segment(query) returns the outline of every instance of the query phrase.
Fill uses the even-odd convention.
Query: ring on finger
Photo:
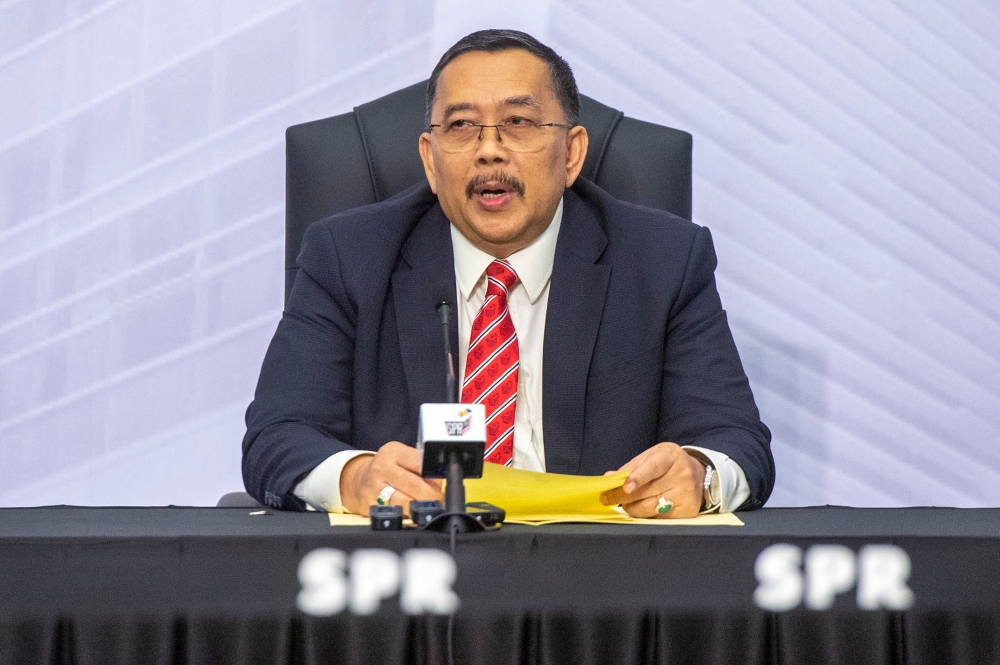
[[[392,487],[388,485],[382,489],[377,496],[377,501],[378,505],[387,505],[389,502],[391,497],[396,490]]]
[[[661,514],[665,514],[669,512],[673,507],[673,502],[666,500],[664,497],[660,496],[657,502],[657,513]]]

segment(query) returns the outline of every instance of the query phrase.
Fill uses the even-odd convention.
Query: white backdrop
[[[0,505],[76,504],[213,504],[220,494],[242,488],[239,466],[242,417],[282,306],[284,127],[331,115],[424,78],[443,50],[466,32],[483,27],[517,27],[531,32],[565,55],[583,92],[638,118],[685,129],[694,135],[694,220],[713,229],[720,261],[718,282],[763,418],[773,431],[779,480],[770,505],[1000,505],[1000,7],[989,0],[736,1],[664,0],[359,2],[308,0],[0,0]]]

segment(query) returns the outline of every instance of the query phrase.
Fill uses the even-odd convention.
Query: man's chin
[[[505,215],[487,213],[478,215],[469,220],[473,233],[485,243],[499,247],[504,246],[516,241],[524,229],[524,224]]]

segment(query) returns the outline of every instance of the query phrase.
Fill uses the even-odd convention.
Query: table
[[[1000,509],[864,509],[819,507],[743,512],[744,527],[673,527],[606,525],[505,526],[497,533],[459,535],[454,553],[459,575],[453,587],[462,604],[454,619],[454,659],[460,663],[922,663],[1000,662]],[[296,608],[298,566],[303,556],[316,548],[379,548],[401,553],[414,548],[449,548],[444,535],[418,531],[376,532],[363,528],[331,528],[323,514],[208,508],[48,508],[0,509],[0,663],[409,663],[446,661],[448,618],[404,615],[397,600],[387,599],[373,616],[354,616],[348,611],[327,618],[308,617]],[[901,547],[911,562],[912,607],[904,611],[858,609],[853,590],[838,595],[830,610],[765,611],[754,605],[755,562],[762,551],[779,542],[806,548],[818,544],[840,544],[855,552],[872,543]]]

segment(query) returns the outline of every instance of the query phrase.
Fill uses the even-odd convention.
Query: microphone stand
[[[454,539],[454,534],[484,530],[484,525],[467,513],[466,508],[463,466],[461,452],[457,447],[448,451],[448,462],[446,472],[445,511],[425,526],[427,530],[447,531]],[[446,373],[446,399],[451,403],[459,403],[453,357],[451,353],[449,323],[451,307],[447,301],[443,301],[437,305],[437,310],[441,317],[447,362]]]

